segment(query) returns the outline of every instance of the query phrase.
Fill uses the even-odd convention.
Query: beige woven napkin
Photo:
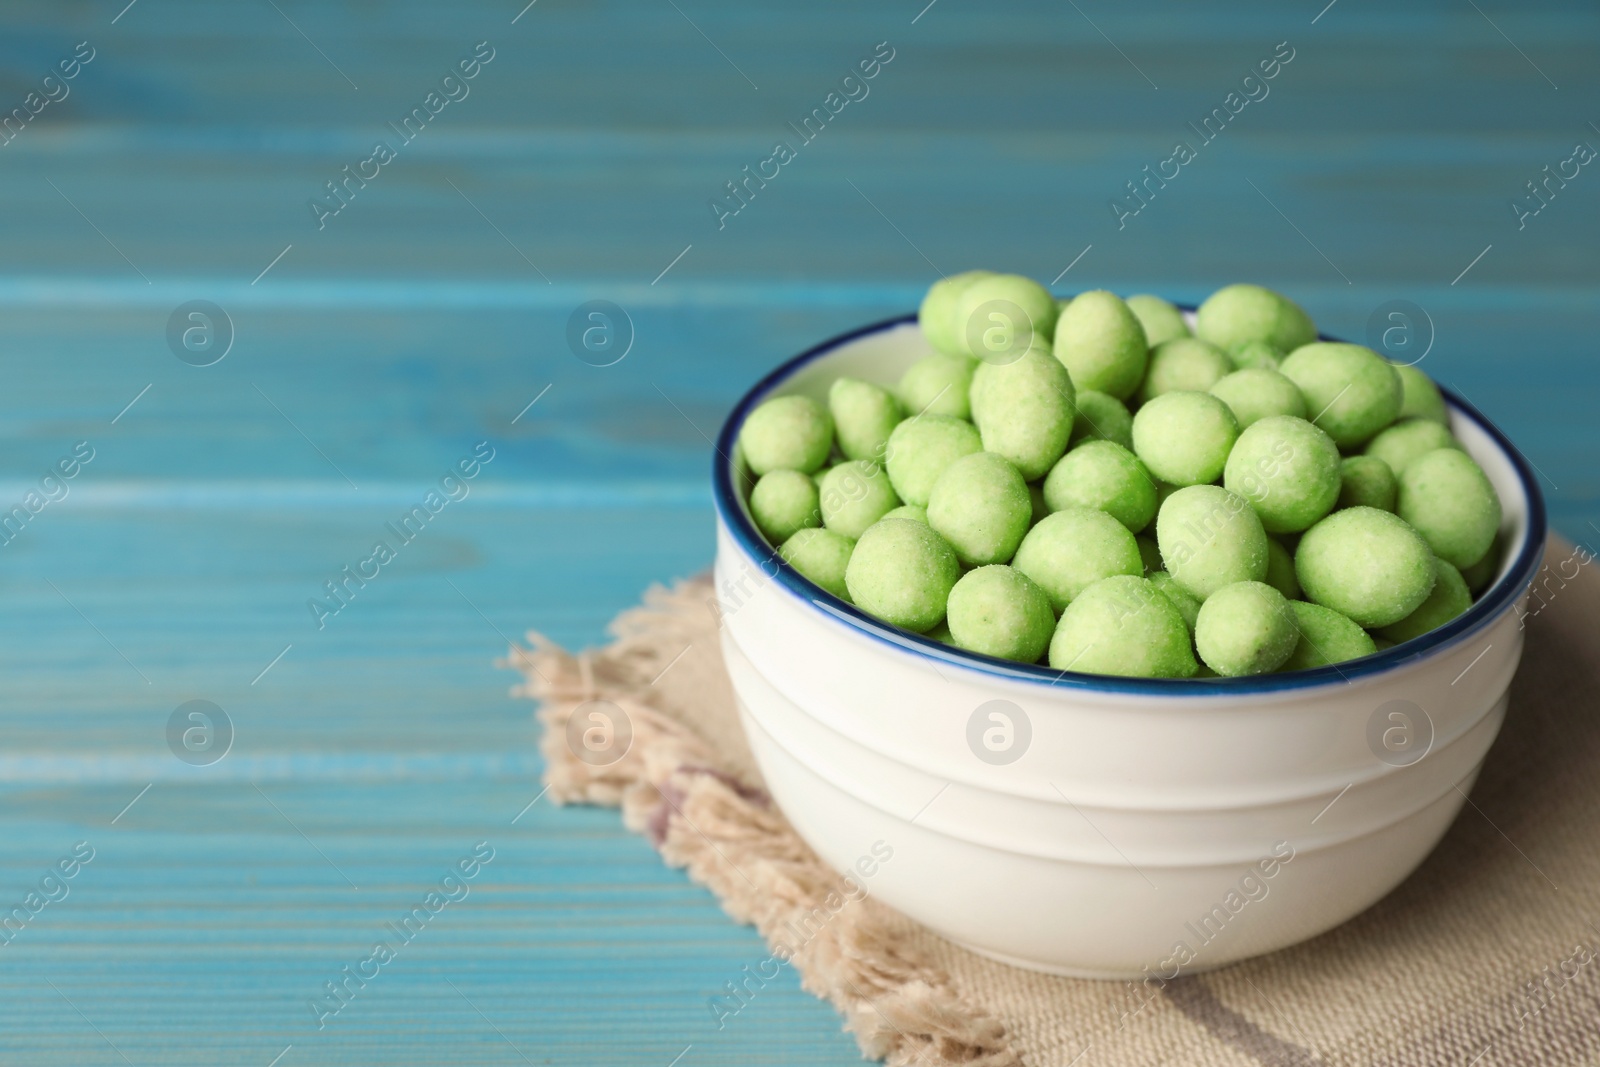
[[[1308,943],[1232,967],[1155,986],[1049,977],[995,963],[953,946],[868,896],[860,899],[802,843],[769,800],[743,739],[719,648],[712,587],[705,577],[654,590],[613,624],[614,644],[573,656],[530,633],[531,649],[513,649],[513,661],[528,677],[522,693],[539,700],[549,792],[558,801],[620,806],[626,826],[647,835],[665,859],[711,890],[734,919],[754,924],[809,991],[834,1003],[866,1054],[894,1064],[1046,1065],[1463,1065],[1600,1063],[1600,635],[1600,583],[1589,553],[1553,538],[1526,617],[1526,649],[1505,724],[1465,809],[1436,851],[1409,880],[1368,912]],[[592,699],[612,702],[632,727],[625,757],[603,767],[577,759],[567,733],[601,721],[572,711]],[[740,991],[731,988],[716,1005],[736,1013]]]

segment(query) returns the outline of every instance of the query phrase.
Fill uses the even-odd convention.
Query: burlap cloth
[[[844,908],[792,956],[805,988],[835,1005],[866,1055],[895,1064],[1046,1065],[1455,1065],[1600,1063],[1600,731],[1600,579],[1567,542],[1552,540],[1525,622],[1528,642],[1505,723],[1466,807],[1439,847],[1410,879],[1369,911],[1309,943],[1202,975],[1180,977],[1160,987],[1049,977],[991,962],[951,945],[869,896]],[[794,923],[841,886],[770,803],[744,741],[721,658],[710,579],[697,578],[652,591],[613,623],[614,644],[573,657],[530,633],[531,648],[512,651],[528,682],[518,691],[539,701],[549,795],[558,801],[620,806],[626,826],[649,837],[664,859],[710,889],[734,919],[754,924],[772,946],[787,949]],[[575,759],[565,737],[573,708],[596,697],[613,702],[629,716],[634,736],[626,756],[607,767]],[[707,989],[708,1020],[737,1003],[723,990]]]

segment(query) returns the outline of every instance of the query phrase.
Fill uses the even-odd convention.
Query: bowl
[[[721,430],[714,470],[720,638],[747,738],[776,804],[818,856],[889,905],[971,951],[1025,968],[1096,979],[1173,978],[1282,948],[1331,929],[1381,899],[1425,859],[1456,816],[1500,727],[1523,644],[1520,614],[1545,544],[1544,503],[1526,461],[1481,414],[1445,390],[1453,431],[1491,480],[1502,501],[1504,554],[1499,574],[1467,612],[1428,634],[1363,659],[1305,671],[1232,679],[1133,679],[1064,672],[967,653],[879,622],[810,582],[781,560],[758,532],[744,503],[750,476],[735,448],[745,416],[769,396],[798,393],[824,401],[828,384],[841,374],[890,383],[929,349],[912,315],[864,327],[811,349],[770,373],[740,401]]]

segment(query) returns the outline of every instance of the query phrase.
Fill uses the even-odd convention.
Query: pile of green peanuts
[[[1083,673],[1154,678],[1233,677],[1313,668],[1358,658],[1422,635],[1462,613],[1497,574],[1502,505],[1487,476],[1454,438],[1441,392],[1425,374],[1355,344],[1320,342],[1310,317],[1290,299],[1258,285],[1229,285],[1204,300],[1191,328],[1177,307],[1155,296],[1091,291],[1063,300],[1024,276],[973,270],[935,282],[920,306],[919,327],[931,350],[891,385],[842,376],[830,384],[825,403],[804,394],[770,398],[751,412],[738,435],[751,517],[784,561],[817,585],[879,620],[974,653]]]

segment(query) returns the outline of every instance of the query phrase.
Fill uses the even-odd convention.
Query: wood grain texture
[[[765,949],[605,813],[536,805],[538,764],[529,712],[493,661],[526,626],[582,646],[649,583],[700,570],[710,557],[709,439],[739,394],[771,365],[833,333],[909,309],[936,275],[983,264],[1055,278],[1061,291],[1101,286],[1195,300],[1225,281],[1258,279],[1301,299],[1327,331],[1363,341],[1372,310],[1392,298],[1420,303],[1438,333],[1423,368],[1473,399],[1541,470],[1558,530],[1594,544],[1600,512],[1595,420],[1600,173],[1587,166],[1520,228],[1509,203],[1582,140],[1600,147],[1593,55],[1600,15],[1579,1],[1492,5],[977,3],[753,5],[722,0],[490,3],[20,0],[0,14],[0,115],[86,39],[96,56],[0,153],[0,503],[9,509],[74,442],[91,441],[96,458],[0,552],[0,903],[19,901],[80,839],[97,855],[0,950],[0,1063],[343,1064],[850,1063],[857,1053],[832,1014],[785,975],[720,1032],[705,1002]],[[466,899],[449,907],[320,1031],[307,1003],[479,840],[497,850]],[[481,440],[496,459],[322,630],[305,602]],[[481,40],[496,50],[463,100],[450,104],[320,230],[308,205]],[[881,40],[896,54],[856,101],[721,228],[706,202],[762,158]],[[1285,40],[1296,56],[1199,156],[1120,229],[1109,204]],[[238,732],[227,758],[200,769],[174,759],[164,733],[174,707],[196,697],[221,704]],[[198,298],[226,308],[237,335],[227,359],[202,369],[174,359],[165,334],[174,307]],[[636,335],[626,360],[600,369],[575,359],[564,334],[574,307],[597,298],[623,306]]]

